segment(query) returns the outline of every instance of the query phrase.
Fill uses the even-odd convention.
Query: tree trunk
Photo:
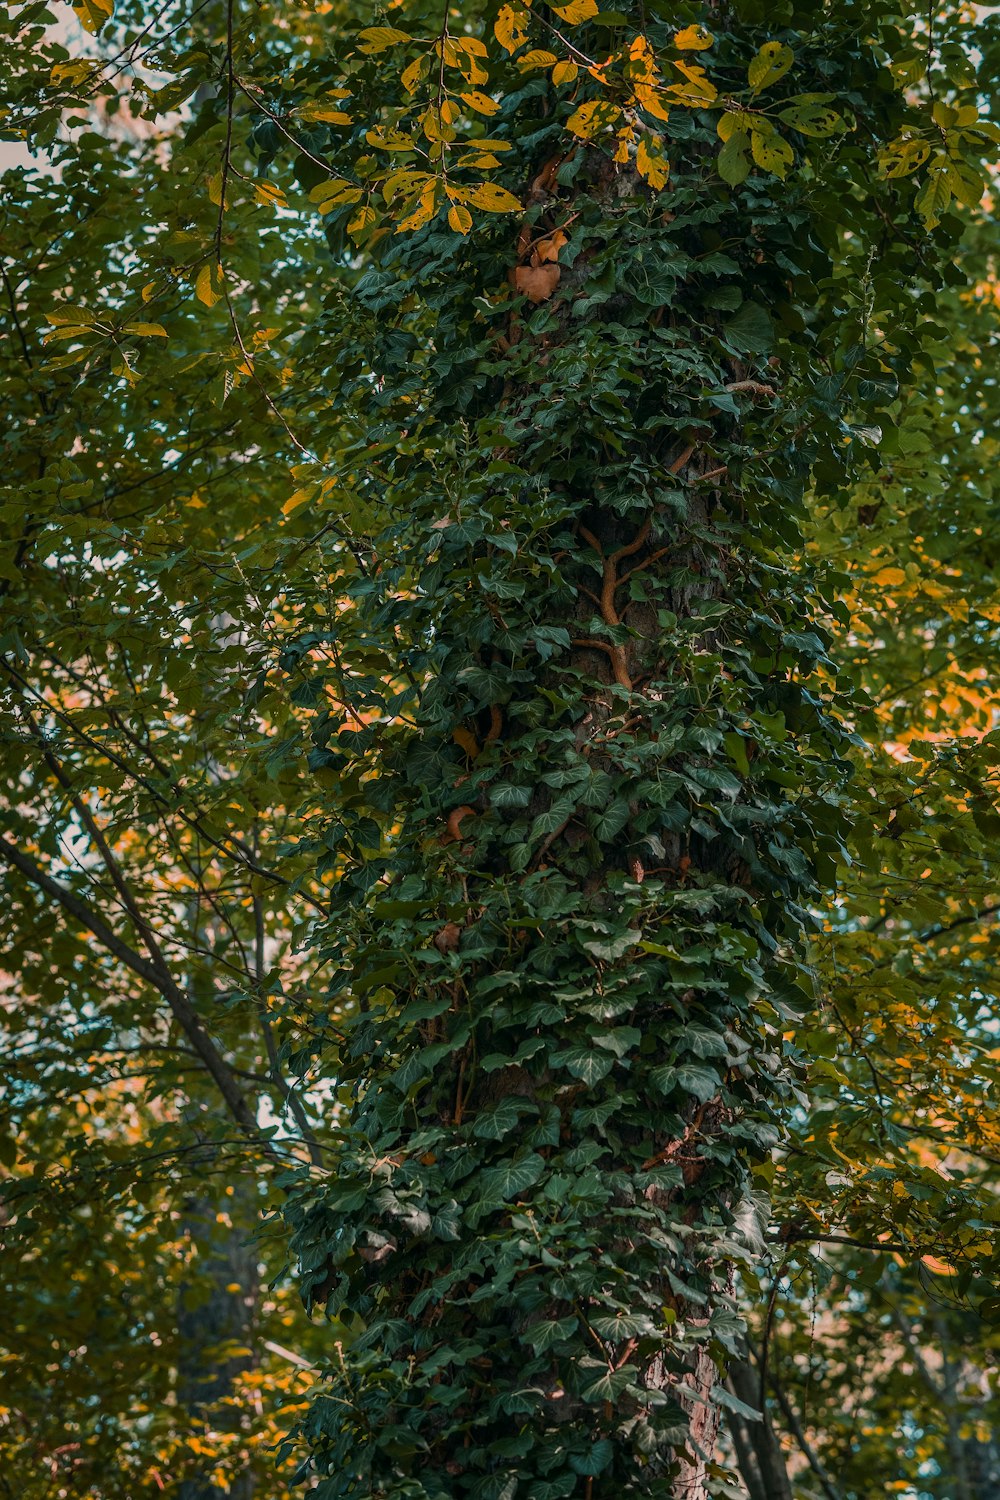
[[[828,264],[808,238],[808,199],[786,184],[782,212],[752,216],[738,194],[718,193],[701,125],[680,138],[669,207],[640,178],[633,158],[592,143],[573,147],[528,89],[510,126],[528,210],[520,226],[442,245],[435,231],[398,241],[356,291],[372,330],[364,390],[380,395],[371,432],[386,523],[354,602],[364,631],[382,643],[391,679],[414,686],[403,711],[358,663],[356,704],[381,723],[363,743],[329,711],[316,724],[317,756],[371,793],[388,833],[376,859],[371,821],[347,807],[336,832],[343,870],[325,943],[335,1003],[363,1002],[338,1064],[356,1099],[336,1174],[319,1193],[311,1181],[288,1208],[307,1299],[346,1319],[354,1340],[338,1343],[328,1398],[315,1403],[303,1428],[332,1497],[419,1481],[432,1496],[612,1500],[627,1492],[706,1500],[715,1486],[714,1448],[726,1360],[737,1350],[731,1295],[751,1165],[778,1139],[773,1115],[791,1091],[781,1036],[806,1000],[800,928],[840,837],[841,733],[814,673],[825,648],[807,583],[778,558],[796,544],[808,460],[799,443],[810,387],[787,388],[797,352],[781,341],[769,309],[784,310],[797,328],[792,263]]]

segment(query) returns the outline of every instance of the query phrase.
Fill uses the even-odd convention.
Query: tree
[[[316,1127],[266,1045],[266,1069],[217,1009],[218,973],[245,930],[228,907],[223,940],[195,941],[211,982],[205,996],[155,955],[186,913],[174,895],[147,918],[95,813],[110,759],[77,718],[71,777],[30,699],[69,734],[64,696],[97,629],[116,639],[104,596],[81,617],[73,577],[99,567],[165,622],[165,671],[196,660],[180,694],[182,774],[142,770],[141,795],[168,816],[173,861],[198,837],[198,921],[217,895],[202,872],[222,862],[253,915],[266,889],[311,901],[310,973],[331,978],[328,1001],[285,1005],[286,1053],[339,1091],[337,1157],[281,1175],[305,1296],[339,1322],[330,1374],[301,1426],[324,1495],[733,1494],[715,1439],[726,1408],[745,1479],[779,1462],[755,1411],[769,1392],[765,1353],[750,1402],[737,1288],[764,1282],[763,1348],[797,1248],[825,1240],[880,1244],[888,1205],[903,1248],[922,1217],[934,1242],[986,1189],[944,1190],[931,1158],[902,1182],[909,1141],[939,1119],[918,1087],[884,1146],[885,1021],[840,993],[837,920],[820,920],[871,788],[893,841],[923,797],[934,827],[958,814],[989,833],[989,745],[918,776],[868,760],[863,741],[882,727],[855,692],[880,676],[878,602],[859,604],[827,539],[853,496],[863,550],[891,490],[881,455],[919,453],[919,376],[942,336],[929,314],[952,305],[960,203],[975,211],[996,130],[979,113],[996,52],[994,29],[957,8],[918,14],[885,4],[628,6],[409,6],[388,25],[352,6],[247,14],[232,0],[179,27],[125,5],[115,52],[13,63],[18,121],[36,143],[54,139],[66,110],[122,98],[140,121],[180,111],[167,140],[128,148],[88,134],[57,148],[63,177],[28,195],[41,208],[73,191],[103,208],[81,237],[92,284],[70,282],[46,251],[30,309],[19,281],[8,292],[26,399],[45,399],[15,438],[36,466],[10,575],[23,623],[40,577],[57,597],[60,629],[89,630],[38,676],[12,665],[12,714],[38,778],[25,789],[17,760],[7,798],[18,826],[6,859],[18,878],[81,921],[82,894],[55,881],[68,830],[84,829],[144,954],[123,947],[103,903],[83,903],[91,934],[159,994],[246,1136],[263,1135],[233,1070],[267,1071],[308,1143]],[[173,525],[182,468],[194,547],[87,516],[88,487],[164,481]],[[860,973],[872,944],[888,943],[892,972],[915,935],[880,867],[842,924]],[[202,655],[230,662],[268,741],[228,774],[234,703],[213,695],[207,723],[186,696],[206,692]],[[926,1076],[939,1089],[982,1023],[964,978],[947,1001]],[[843,1202],[829,1178],[834,1125],[881,1146],[880,1179],[849,1156]],[[81,401],[92,431],[116,433],[114,462],[75,447]],[[232,1014],[261,1013],[264,973],[251,962]],[[762,1264],[770,1185],[779,1191],[782,1252]],[[58,352],[35,377],[28,335],[45,316]],[[270,501],[266,531],[246,533],[246,475]],[[887,657],[886,682],[905,681],[918,629]],[[104,646],[84,692],[108,712]],[[268,700],[271,663],[296,681],[291,702]],[[58,785],[60,811],[36,849],[37,812]],[[168,76],[120,84],[120,57]],[[90,0],[76,10],[97,31],[111,9]],[[225,421],[198,390],[210,370]],[[96,395],[110,379],[121,419]],[[856,1083],[872,1072],[879,1112]],[[42,12],[19,15],[22,43]],[[936,516],[944,496],[916,485]]]

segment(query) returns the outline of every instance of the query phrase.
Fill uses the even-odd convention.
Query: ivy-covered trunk
[[[815,588],[798,549],[804,489],[818,456],[824,480],[838,482],[849,446],[843,403],[876,368],[857,329],[841,346],[832,258],[839,241],[830,182],[728,184],[715,174],[715,117],[679,110],[671,118],[671,194],[656,193],[625,143],[598,130],[571,146],[544,84],[527,80],[503,105],[504,166],[528,213],[463,240],[439,223],[394,242],[356,288],[368,363],[353,374],[376,418],[357,451],[384,522],[354,600],[373,645],[366,659],[338,664],[336,695],[355,717],[326,714],[316,727],[314,765],[335,770],[350,796],[326,836],[339,874],[336,915],[322,935],[333,969],[332,1002],[347,1018],[339,1072],[351,1118],[335,1172],[290,1207],[307,1298],[341,1320],[331,1378],[304,1423],[324,1495],[604,1500],[630,1493],[693,1500],[729,1492],[714,1453],[720,1406],[753,1416],[723,1382],[741,1332],[733,1297],[737,1266],[755,1255],[766,1216],[766,1163],[795,1090],[795,1024],[812,1000],[800,953],[808,906],[831,881],[842,829],[843,739]],[[762,38],[733,27],[719,47],[745,71]],[[825,317],[813,316],[820,282],[827,284]]]

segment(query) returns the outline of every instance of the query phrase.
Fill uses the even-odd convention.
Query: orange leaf
[[[531,302],[538,304],[550,298],[558,286],[561,276],[561,269],[555,263],[535,266],[520,266],[515,269],[513,275],[514,284],[517,291],[528,297]]]

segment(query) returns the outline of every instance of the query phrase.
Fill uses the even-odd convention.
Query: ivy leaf
[[[474,1136],[484,1139],[499,1140],[517,1126],[521,1111],[512,1100],[502,1100],[491,1109],[478,1114],[473,1127]]]
[[[592,1046],[581,1045],[565,1049],[552,1055],[551,1060],[553,1066],[563,1066],[574,1076],[579,1078],[588,1085],[592,1085],[607,1075],[614,1065],[614,1057]]]
[[[583,1400],[592,1403],[615,1402],[624,1390],[633,1383],[635,1373],[627,1368],[620,1370],[608,1370],[589,1385],[582,1389],[581,1394]]]
[[[535,1152],[524,1157],[505,1162],[495,1167],[486,1169],[480,1174],[480,1201],[487,1205],[511,1201],[539,1180],[546,1168],[544,1160]]]
[[[727,342],[738,351],[746,353],[768,354],[774,346],[774,328],[770,316],[764,307],[753,301],[746,301],[735,315],[724,324],[723,331]]]

